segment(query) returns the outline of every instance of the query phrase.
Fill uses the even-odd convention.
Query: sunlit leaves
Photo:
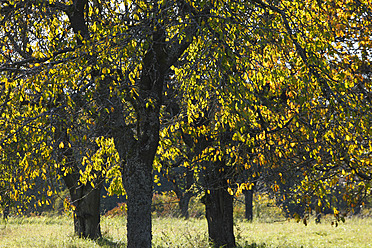
[[[143,130],[138,130],[138,105],[142,104],[147,111],[155,108],[157,99],[153,96],[139,99],[141,78],[149,72],[143,70],[144,56],[154,49],[153,36],[160,28],[164,30],[167,53],[171,53],[173,44],[192,43],[167,73],[167,82],[174,87],[181,112],[169,120],[163,118],[159,154],[171,162],[185,156],[185,147],[200,148],[188,162],[198,170],[203,170],[204,165],[197,168],[203,161],[224,161],[232,168],[256,169],[260,172],[267,171],[291,168],[307,173],[298,192],[317,189],[319,197],[336,184],[334,179],[322,180],[332,176],[344,181],[349,189],[369,188],[369,184],[359,184],[360,180],[371,180],[371,69],[371,4],[367,1],[286,1],[186,1],[184,6],[175,1],[137,1],[90,1],[85,13],[88,34],[83,34],[72,30],[67,8],[57,3],[73,4],[69,1],[32,2],[19,0],[13,10],[3,16],[0,34],[3,42],[0,49],[0,112],[2,159],[6,165],[16,164],[30,172],[31,177],[44,176],[48,173],[46,159],[55,159],[55,152],[71,148],[81,170],[82,183],[92,182],[98,178],[98,172],[113,176],[116,185],[112,190],[119,193],[120,176],[116,170],[118,159],[111,140],[98,138],[108,132],[97,133],[97,125],[111,127],[111,114],[119,113],[136,139]],[[63,119],[63,127],[66,132],[67,140],[53,140],[59,131],[54,121],[58,118]],[[117,111],[118,106],[106,106],[99,99],[111,100],[117,96],[124,109]],[[72,171],[66,160],[55,164],[63,176]],[[283,170],[272,184],[275,192],[279,182],[286,177]],[[189,27],[197,29],[195,38],[187,34]],[[154,167],[160,171],[162,166],[161,159],[155,161]],[[6,177],[17,176],[9,168]],[[96,139],[99,150],[95,150],[91,145]],[[190,147],[180,132],[189,137]]]

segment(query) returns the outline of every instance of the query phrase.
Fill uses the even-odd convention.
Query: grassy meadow
[[[258,220],[250,223],[236,219],[235,233],[239,247],[299,247],[372,247],[372,219],[368,218],[363,219],[355,217],[347,219],[345,223],[341,223],[336,227],[331,225],[332,218],[325,219],[321,224],[317,224],[311,219],[306,227],[302,222],[298,223],[293,220],[289,221],[284,219],[281,221],[268,223]],[[126,240],[125,217],[102,217],[102,223],[103,238],[95,241],[80,239],[73,235],[73,222],[71,217],[65,216],[50,217],[42,216],[40,217],[12,217],[6,222],[0,223],[0,247],[100,247],[125,247]],[[153,247],[209,247],[207,240],[207,224],[205,219],[191,218],[189,221],[170,217],[166,218],[156,217],[153,222]]]

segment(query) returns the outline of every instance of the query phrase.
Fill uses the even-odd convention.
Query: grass
[[[307,226],[297,222],[284,220],[280,222],[268,223],[257,221],[251,223],[237,220],[235,226],[235,233],[238,245],[245,248],[290,247],[296,248],[305,247],[372,247],[372,219],[368,218],[364,219],[355,218],[347,219],[345,223],[340,223],[338,227],[331,226],[331,218],[323,220],[322,224],[316,225],[312,219]],[[32,217],[10,218],[7,223],[3,222],[0,225],[0,247],[117,247],[125,247],[126,240],[125,217],[102,217],[102,224],[103,239],[95,241],[80,239],[73,235],[73,224],[72,219],[66,216],[56,217]],[[153,222],[153,247],[209,247],[207,240],[207,224],[205,219],[195,219],[185,220],[174,218],[155,218]]]

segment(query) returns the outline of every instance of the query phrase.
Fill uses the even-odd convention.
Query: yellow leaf
[[[59,145],[59,148],[62,148],[60,149],[64,148],[64,143],[62,141]]]

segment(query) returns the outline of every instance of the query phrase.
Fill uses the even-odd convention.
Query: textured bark
[[[75,207],[74,212],[74,230],[76,235],[80,237],[95,239],[101,236],[100,223],[100,193],[102,186],[102,178],[101,173],[97,172],[97,179],[93,181],[94,186],[93,188],[88,180],[86,185],[80,183],[79,163],[73,152],[72,148],[67,146],[70,142],[69,137],[66,131],[66,123],[67,115],[63,109],[60,109],[59,114],[59,118],[54,124],[56,131],[55,135],[56,145],[60,144],[62,142],[66,144],[63,148],[57,147],[55,148],[57,152],[57,161],[66,161],[64,166],[70,172],[66,174],[60,169],[59,173],[62,177],[66,186],[69,190],[72,205]]]
[[[79,236],[79,237],[95,239],[101,237],[100,220],[100,192],[103,184],[97,184],[93,189],[88,181],[87,185],[78,185],[79,180],[79,176],[76,174],[69,174],[63,177],[65,183],[69,190],[72,204],[75,208],[74,213],[74,229],[75,235]]]
[[[140,121],[141,130],[145,130],[140,133],[138,140],[133,138],[133,134],[130,129],[124,129],[122,133],[115,135],[115,144],[119,154],[124,163],[123,170],[123,182],[127,195],[127,236],[128,242],[127,247],[134,248],[150,248],[152,238],[151,227],[152,229],[151,215],[153,167],[153,160],[157,149],[159,138],[159,126],[158,109],[153,110],[156,113],[142,113]]]
[[[151,231],[152,226],[151,217],[152,189],[152,163],[146,163],[137,157],[127,162],[126,171],[124,178],[124,185],[128,196],[127,203],[128,210],[127,225],[127,232],[128,242],[127,247],[139,248],[140,247],[151,247],[152,234]]]
[[[224,247],[228,248],[232,247],[236,247],[234,234],[233,229],[233,197],[228,193],[226,188],[220,188],[216,189],[210,190],[210,194],[206,194],[205,199],[206,212],[206,216],[208,224],[208,228],[209,238],[215,247]]]
[[[65,161],[64,167],[68,172],[66,175],[61,166],[59,173],[62,176],[63,180],[70,193],[71,203],[75,208],[74,211],[74,231],[76,236],[94,239],[101,237],[100,222],[100,193],[102,186],[102,182],[103,182],[101,173],[96,171],[97,179],[93,181],[94,187],[92,187],[89,180],[85,185],[80,183],[79,162],[71,147],[66,146],[70,143],[69,137],[66,131],[68,126],[67,121],[68,115],[62,107],[59,111],[54,123],[52,123],[55,127],[55,142],[58,162]],[[63,147],[57,147],[62,141],[65,146]]]
[[[152,177],[153,169],[152,165],[158,142],[158,130],[157,127],[147,130],[147,134],[153,133],[147,139],[135,140],[128,129],[120,135],[115,136],[115,144],[119,154],[124,163],[122,174],[124,187],[126,191],[127,197],[127,247],[134,248],[140,247],[147,248],[151,247],[152,234],[151,230],[152,226],[151,217],[152,189]]]
[[[132,248],[142,248],[151,247],[152,234],[151,230],[152,226],[151,217],[153,160],[158,146],[160,125],[159,118],[159,113],[162,100],[162,91],[164,79],[164,74],[167,69],[162,67],[164,58],[164,52],[157,42],[164,42],[165,37],[161,30],[160,34],[154,33],[154,39],[159,39],[154,44],[153,49],[149,50],[143,61],[143,73],[141,77],[139,95],[140,99],[144,99],[137,105],[138,124],[138,131],[135,149],[126,154],[123,178],[124,185],[128,198],[127,205],[128,209],[127,230],[128,243],[127,247]],[[151,103],[146,102],[151,99]]]

